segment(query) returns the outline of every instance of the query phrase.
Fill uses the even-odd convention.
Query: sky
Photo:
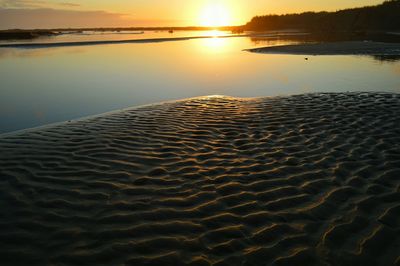
[[[23,28],[60,28],[69,27],[73,28],[82,27],[117,27],[140,26],[205,26],[240,25],[244,24],[256,15],[294,13],[308,11],[333,11],[346,8],[379,4],[384,0],[260,0],[84,0],[80,1],[76,0],[0,0],[0,29]]]

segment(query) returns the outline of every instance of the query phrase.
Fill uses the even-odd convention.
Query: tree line
[[[376,6],[371,6],[342,10],[334,12],[307,12],[299,14],[272,15],[258,16],[255,17],[242,28],[245,30],[272,30],[295,29],[317,31],[381,31],[400,30],[400,0],[390,0]]]

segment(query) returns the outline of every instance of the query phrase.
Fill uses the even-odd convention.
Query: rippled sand
[[[348,265],[400,265],[400,94],[347,94],[310,94],[286,97],[243,99],[224,97],[203,97],[127,110],[88,119],[0,137],[0,260],[2,265],[100,265]]]

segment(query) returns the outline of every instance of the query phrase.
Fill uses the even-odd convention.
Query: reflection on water
[[[254,45],[261,46],[274,46],[285,45],[302,44],[307,42],[305,41],[299,40],[295,38],[285,37],[250,37],[250,39]]]
[[[251,38],[216,38],[173,42],[51,48],[43,49],[0,49],[0,133],[59,121],[63,121],[131,106],[204,95],[226,95],[242,97],[267,96],[310,92],[369,91],[383,90],[400,93],[399,62],[382,62],[378,64],[371,57],[343,56],[317,56],[305,61],[303,56],[287,55],[262,55],[243,51],[243,49],[265,46],[263,42],[255,43]],[[276,41],[268,39],[268,45],[277,45],[288,44],[293,41],[280,40]]]
[[[393,67],[393,71],[396,75],[400,76],[400,64],[397,65]]]
[[[9,58],[19,58],[17,57],[26,58],[31,58],[33,61],[35,57],[49,56],[56,55],[60,51],[56,49],[4,49],[0,48],[0,60],[8,57]],[[65,53],[74,54],[84,53],[85,51],[86,50],[80,47],[73,47],[75,48],[70,47],[72,48],[64,51]]]
[[[400,55],[373,55],[375,56],[371,56],[376,60],[378,61],[382,61],[393,62],[400,61]]]
[[[228,45],[231,44],[228,39],[224,38],[213,37],[215,38],[211,38],[203,39],[199,40],[199,44],[198,46],[205,51],[210,53],[223,52],[226,50]]]

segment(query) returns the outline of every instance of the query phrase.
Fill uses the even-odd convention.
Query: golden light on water
[[[210,36],[215,38],[218,37],[224,36],[228,35],[224,32],[219,30],[209,30],[211,31],[207,31],[205,35],[206,36]]]
[[[200,13],[199,22],[200,26],[213,27],[227,26],[232,23],[232,19],[231,15],[230,8],[222,3],[210,3],[203,7],[203,8]]]
[[[200,49],[206,52],[209,53],[223,52],[222,51],[225,47],[227,43],[227,41],[225,37],[224,36],[228,35],[224,32],[217,30],[210,30],[205,33],[205,36],[209,36],[206,38],[197,41],[198,46],[202,48]]]
[[[226,47],[228,43],[227,38],[223,37],[228,35],[230,35],[225,32],[218,30],[212,30],[205,32],[205,36],[209,36],[209,38],[206,38],[198,41],[198,43],[203,48],[201,49],[205,51],[208,53],[213,53],[222,52]]]
[[[222,50],[225,46],[227,42],[225,38],[221,38],[215,37],[213,38],[205,39],[204,44],[205,47],[211,51],[215,52],[218,51]]]

